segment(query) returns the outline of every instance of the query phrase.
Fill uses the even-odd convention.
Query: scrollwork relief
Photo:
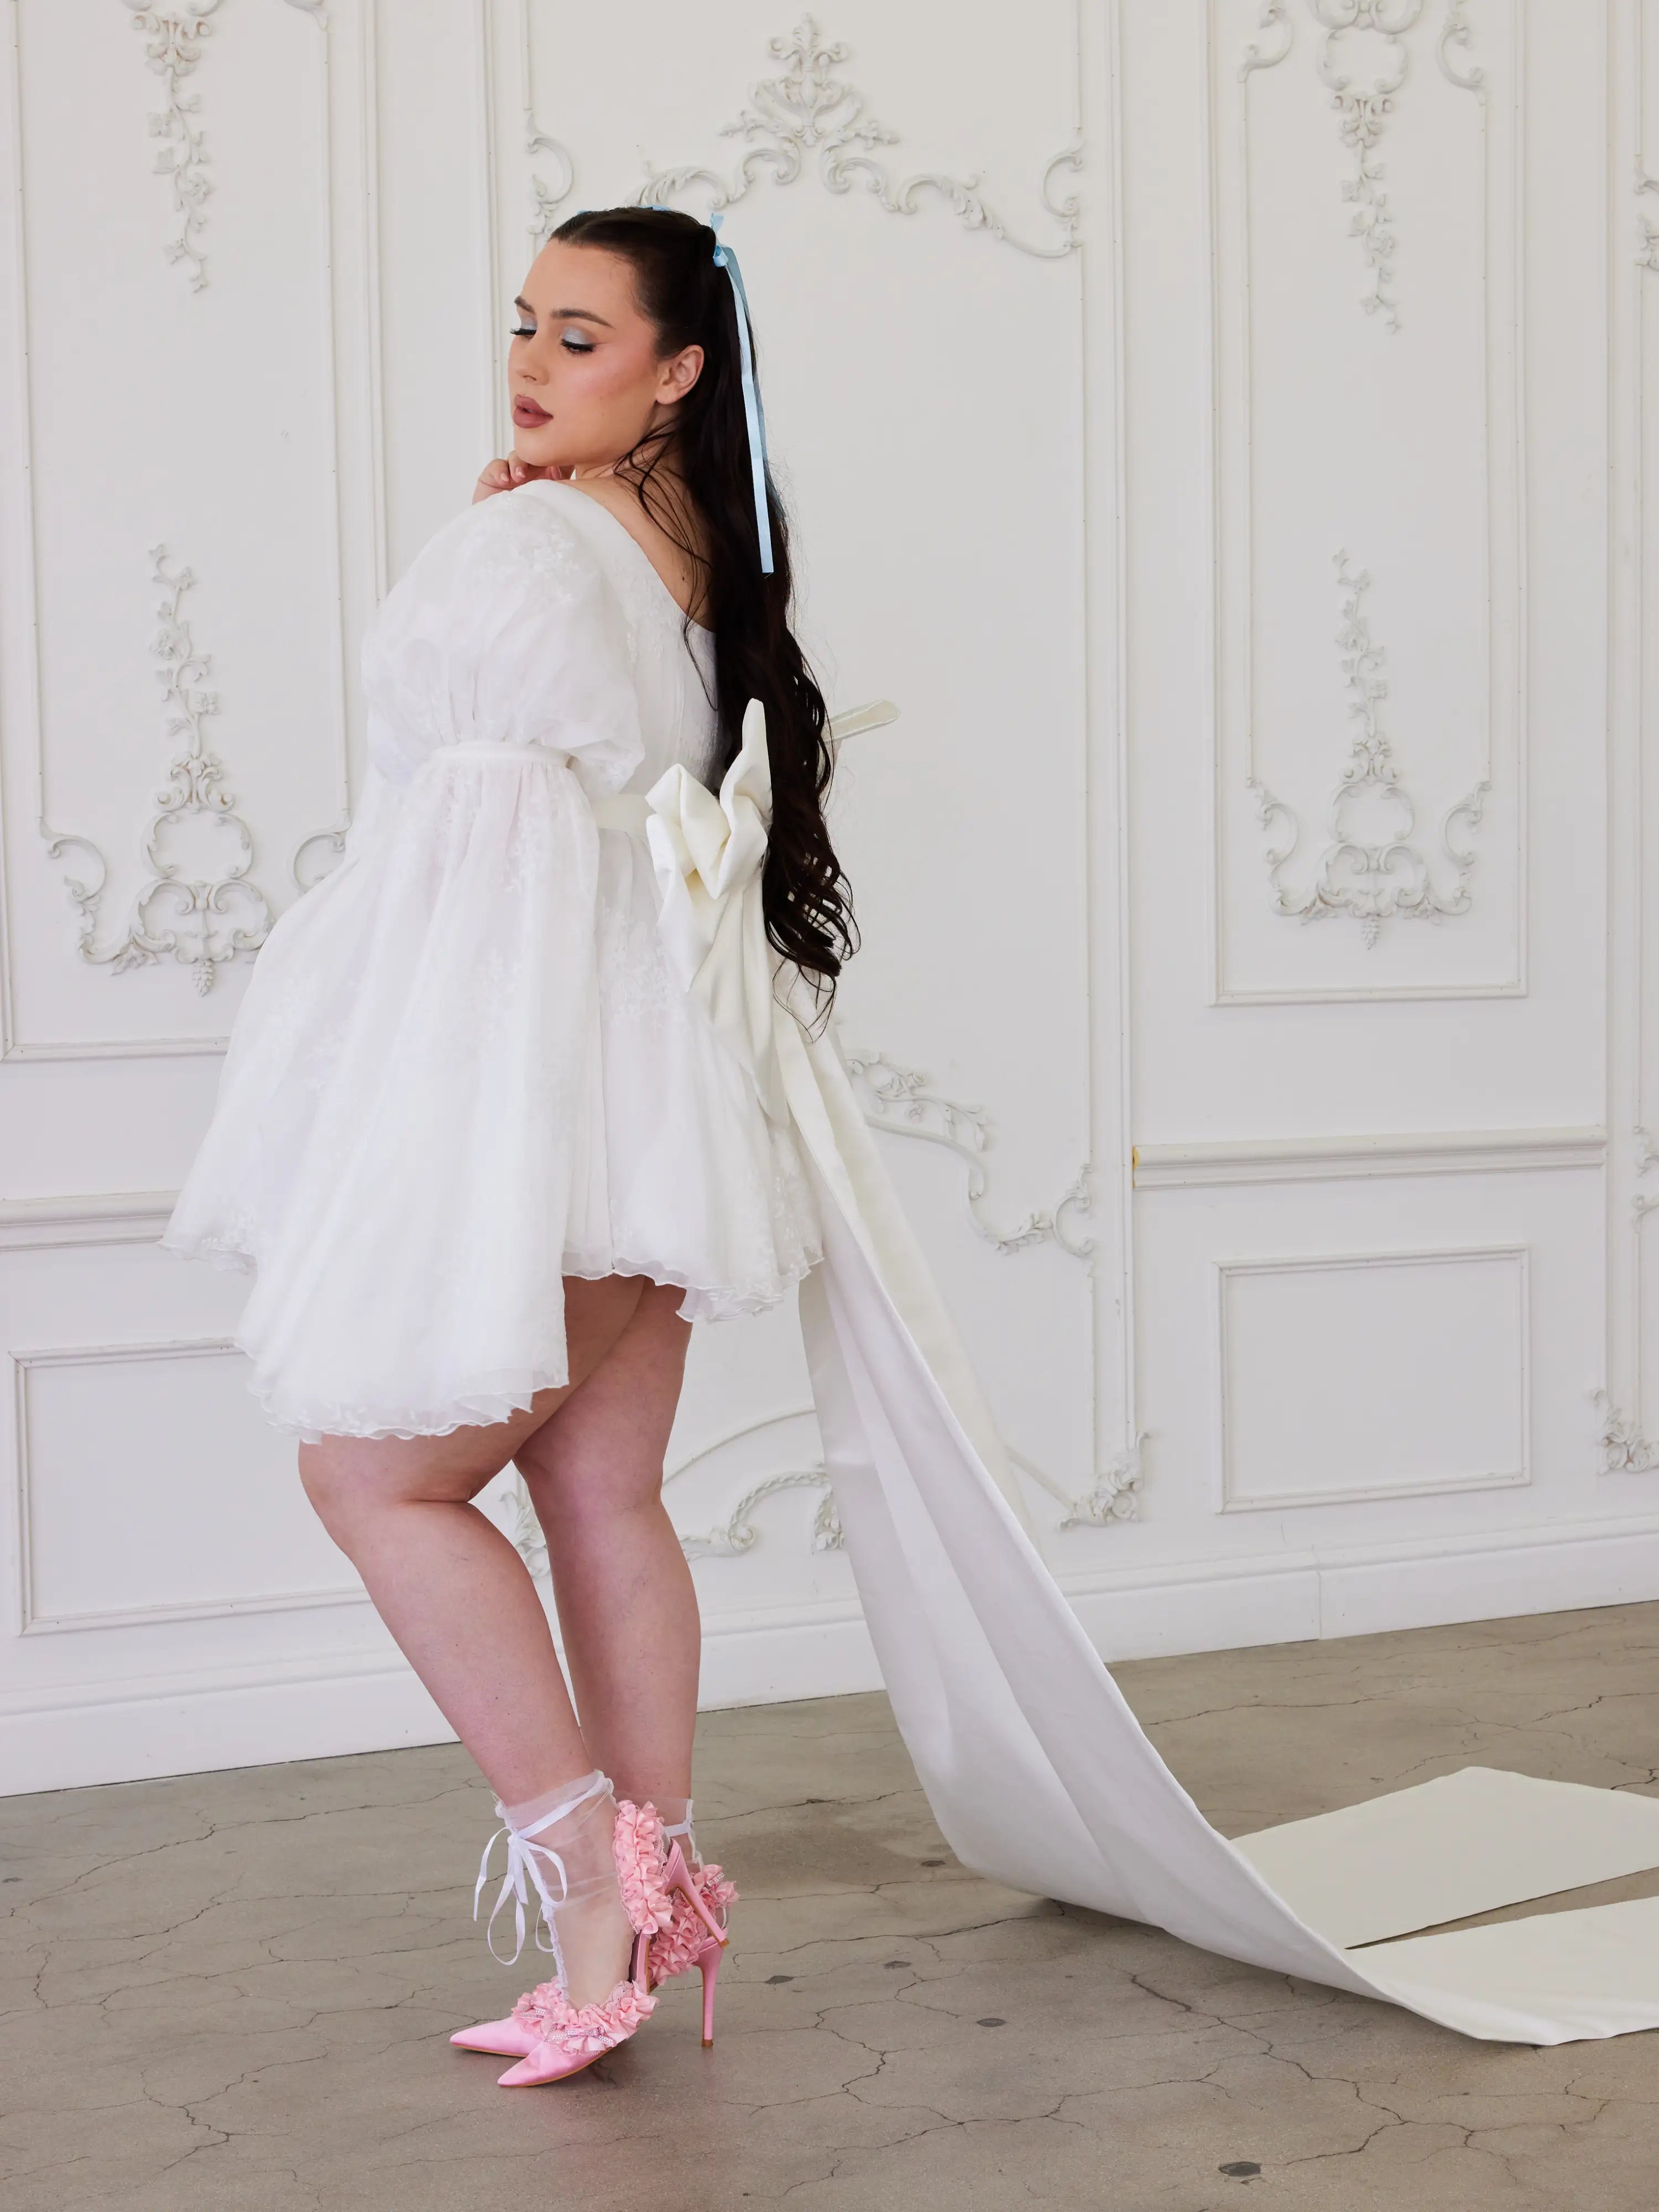
[[[1639,250],[1637,258],[1638,265],[1650,271],[1659,271],[1659,226],[1644,211],[1638,214]],[[1659,193],[1659,180],[1644,173],[1639,173],[1634,189],[1638,198],[1644,195]]]
[[[965,1209],[975,1233],[1004,1254],[1051,1242],[1076,1259],[1087,1260],[1093,1249],[1093,1239],[1076,1234],[1073,1222],[1087,1218],[1091,1207],[1090,1170],[1084,1168],[1053,1211],[1030,1213],[1009,1231],[1000,1231],[981,1210],[988,1186],[982,1157],[993,1139],[985,1109],[948,1100],[929,1088],[926,1073],[903,1067],[878,1051],[843,1051],[843,1057],[866,1121],[877,1129],[944,1146],[963,1162],[966,1171]]]
[[[1145,1471],[1140,1450],[1146,1439],[1144,1432],[1099,1470],[1089,1492],[1073,1498],[1041,1468],[1008,1446],[1010,1460],[1066,1510],[1059,1525],[1061,1531],[1076,1527],[1107,1527],[1139,1519],[1140,1490]]]
[[[1053,242],[1033,241],[1016,234],[982,196],[978,175],[961,178],[932,171],[895,179],[879,150],[898,145],[901,134],[866,113],[865,95],[836,73],[851,53],[846,45],[825,43],[815,19],[808,15],[788,35],[769,40],[769,52],[785,66],[781,74],[754,83],[749,103],[720,134],[746,142],[747,149],[729,177],[705,165],[659,168],[647,162],[647,176],[637,196],[639,204],[667,203],[688,190],[702,193],[710,213],[742,200],[764,176],[781,186],[800,178],[811,156],[824,189],[838,195],[865,189],[890,214],[914,215],[929,198],[944,201],[963,226],[1038,258],[1061,258],[1079,244],[1080,208],[1075,194],[1062,193],[1060,179],[1082,167],[1081,143],[1066,146],[1046,164],[1040,183],[1040,198],[1059,234]]]
[[[750,1516],[760,1504],[771,1496],[797,1489],[814,1489],[823,1492],[812,1520],[809,1547],[815,1555],[844,1549],[844,1537],[827,1474],[820,1466],[774,1474],[747,1490],[720,1525],[702,1534],[681,1535],[681,1547],[688,1559],[743,1556],[752,1549],[759,1538]]]
[[[1634,1172],[1638,1183],[1659,1165],[1659,1152],[1649,1130],[1639,1126],[1632,1131]],[[1631,1199],[1632,1213],[1638,1224],[1659,1206],[1659,1191],[1650,1189],[1637,1191]]]
[[[1345,914],[1358,923],[1366,948],[1375,946],[1386,921],[1438,921],[1469,911],[1475,854],[1464,840],[1480,823],[1488,785],[1483,781],[1448,811],[1442,823],[1441,842],[1453,879],[1442,887],[1431,859],[1413,842],[1417,808],[1402,785],[1379,714],[1387,694],[1384,650],[1371,639],[1364,603],[1372,579],[1350,570],[1346,551],[1334,556],[1344,617],[1337,638],[1355,731],[1329,817],[1329,838],[1310,888],[1298,893],[1283,878],[1302,838],[1297,815],[1256,776],[1248,781],[1267,839],[1264,854],[1276,913],[1308,923]]]
[[[1386,169],[1376,152],[1410,70],[1410,51],[1405,40],[1425,12],[1426,0],[1307,0],[1314,22],[1323,34],[1317,42],[1314,65],[1338,115],[1340,142],[1353,158],[1353,172],[1342,185],[1342,197],[1354,210],[1349,234],[1358,240],[1370,278],[1360,305],[1391,332],[1400,329],[1398,302],[1394,294],[1397,240],[1386,187]],[[1467,19],[1468,0],[1448,0],[1435,50],[1442,74],[1457,88],[1482,97],[1486,74],[1479,65],[1460,66],[1458,57],[1468,55],[1474,34]],[[1294,46],[1295,30],[1287,0],[1267,0],[1257,28],[1272,35],[1267,44],[1253,40],[1245,50],[1238,70],[1241,80],[1283,63]],[[1382,46],[1376,67],[1366,76],[1348,65],[1348,40],[1370,33]]]
[[[1105,1527],[1140,1518],[1140,1487],[1144,1473],[1139,1449],[1142,1439],[1114,1457],[1099,1474],[1091,1491],[1075,1500],[1060,1525],[1062,1529],[1086,1526]]]
[[[169,179],[175,224],[164,249],[168,263],[187,264],[191,289],[200,292],[209,282],[205,258],[197,242],[205,222],[204,204],[213,188],[206,173],[209,159],[199,120],[201,96],[181,89],[198,65],[222,0],[187,0],[187,4],[152,5],[149,0],[121,0],[131,13],[133,27],[146,40],[145,56],[149,68],[164,81],[165,104],[149,117],[149,135],[163,142],[154,165],[155,173]],[[287,0],[288,4],[324,23],[327,0]]]
[[[167,738],[184,741],[169,763],[169,781],[159,791],[143,848],[152,875],[137,894],[127,928],[118,941],[100,948],[96,941],[99,909],[107,883],[108,867],[99,848],[85,836],[43,830],[53,860],[72,848],[90,856],[99,872],[92,884],[70,878],[66,886],[82,919],[76,947],[83,959],[119,973],[155,963],[168,953],[191,969],[198,994],[210,990],[221,965],[258,951],[275,918],[264,894],[247,878],[253,856],[252,837],[230,791],[220,788],[224,765],[205,745],[203,725],[221,708],[217,694],[204,686],[212,662],[195,647],[181,602],[196,579],[189,568],[169,573],[165,547],[150,548],[153,581],[161,589],[152,649],[164,696]],[[225,855],[211,872],[202,872],[204,849],[191,826],[210,823],[214,843]],[[168,928],[162,919],[169,908],[174,920]]]
[[[1596,1440],[1600,1453],[1602,1473],[1648,1473],[1659,1471],[1659,1444],[1644,1438],[1635,1421],[1625,1416],[1604,1391],[1597,1391],[1594,1396],[1601,1420]]]

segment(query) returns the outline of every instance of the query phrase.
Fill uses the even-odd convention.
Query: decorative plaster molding
[[[349,823],[308,834],[297,846],[290,861],[290,875],[301,893],[310,890],[327,876],[343,856],[349,828]],[[309,858],[313,848],[320,849],[320,865],[313,866]]]
[[[1640,250],[1637,256],[1638,265],[1651,271],[1659,271],[1659,227],[1643,212],[1638,215],[1638,230]],[[1643,171],[1639,171],[1634,189],[1638,197],[1650,193],[1659,193],[1659,180]]]
[[[1650,1474],[1659,1470],[1659,1445],[1641,1435],[1635,1421],[1626,1417],[1602,1389],[1593,1395],[1601,1421],[1595,1442],[1601,1455],[1601,1472]]]
[[[1059,1524],[1061,1530],[1085,1526],[1108,1527],[1140,1518],[1140,1489],[1145,1473],[1141,1449],[1147,1438],[1143,1431],[1097,1474],[1091,1491],[1071,1501],[1067,1511]],[[1030,1473],[1039,1473],[1021,1458],[1018,1462]]]
[[[200,292],[208,283],[206,262],[196,242],[206,219],[203,208],[213,188],[205,173],[209,158],[198,122],[201,96],[179,90],[201,58],[202,41],[212,34],[209,18],[216,13],[222,0],[182,0],[182,4],[152,6],[148,0],[121,0],[131,13],[133,27],[147,39],[146,58],[149,69],[165,81],[166,105],[149,117],[149,135],[165,142],[154,163],[155,173],[171,179],[175,227],[164,249],[167,262],[189,264],[191,289]],[[325,23],[326,0],[288,0],[288,3]]]
[[[701,1534],[681,1535],[682,1548],[688,1559],[744,1556],[755,1547],[759,1534],[750,1518],[756,1506],[772,1495],[803,1487],[823,1492],[811,1524],[811,1549],[815,1554],[845,1549],[844,1536],[827,1474],[821,1466],[775,1474],[746,1492],[720,1525]]]
[[[789,35],[769,41],[769,52],[786,65],[782,75],[753,83],[749,104],[720,134],[744,140],[749,146],[730,178],[702,165],[657,169],[649,161],[637,204],[671,203],[675,195],[695,186],[706,191],[709,212],[735,205],[766,174],[781,186],[799,178],[811,155],[825,190],[844,195],[858,185],[872,193],[886,212],[915,215],[928,195],[943,199],[967,229],[981,232],[1037,258],[1062,258],[1079,246],[1080,208],[1075,194],[1056,198],[1060,173],[1080,171],[1083,159],[1080,142],[1066,147],[1046,164],[1040,183],[1041,203],[1060,229],[1058,241],[1046,246],[1016,236],[981,196],[978,175],[960,179],[939,173],[921,173],[896,181],[874,149],[899,144],[900,133],[866,114],[864,94],[833,74],[851,52],[846,45],[823,43],[815,18],[807,15]]]
[[[1531,1246],[1493,1244],[1316,1253],[1236,1261],[1212,1259],[1212,1419],[1217,1482],[1213,1510],[1223,1514],[1268,1512],[1528,1487],[1532,1482],[1534,1312]],[[1300,1488],[1254,1490],[1237,1484],[1235,1473],[1241,1432],[1231,1387],[1239,1370],[1232,1351],[1232,1287],[1238,1283],[1283,1276],[1339,1277],[1403,1269],[1454,1269],[1483,1262],[1506,1262],[1513,1279],[1516,1365],[1512,1426],[1518,1463],[1498,1470],[1486,1467],[1397,1480],[1355,1481],[1350,1463],[1333,1453],[1322,1413],[1316,1449],[1322,1468],[1339,1473],[1339,1479]],[[1404,1354],[1395,1352],[1391,1363],[1397,1369]],[[1346,1394],[1338,1392],[1334,1403],[1346,1404]],[[1464,1375],[1463,1386],[1473,1389],[1473,1379]]]
[[[167,103],[149,117],[149,136],[165,142],[154,163],[155,173],[170,179],[175,223],[164,251],[169,264],[188,263],[191,290],[201,291],[208,282],[205,261],[195,243],[205,218],[202,209],[212,188],[204,173],[207,159],[198,118],[201,106],[199,95],[182,94],[180,88],[201,58],[201,41],[211,33],[208,18],[218,9],[222,0],[193,0],[193,4],[177,8],[149,6],[144,0],[122,0],[132,15],[133,27],[145,37],[148,67],[164,80]]]
[[[1397,246],[1385,185],[1386,170],[1374,154],[1410,68],[1405,37],[1423,15],[1426,0],[1308,0],[1310,14],[1324,34],[1318,43],[1315,67],[1340,118],[1340,140],[1354,158],[1354,173],[1342,185],[1343,198],[1355,208],[1350,234],[1358,239],[1370,276],[1360,305],[1392,333],[1399,329],[1398,304],[1392,293]],[[1482,97],[1486,74],[1478,65],[1459,70],[1452,49],[1468,53],[1474,36],[1466,18],[1467,0],[1449,0],[1437,44],[1437,58],[1448,82]],[[1258,27],[1277,35],[1276,47],[1250,43],[1241,59],[1240,79],[1281,64],[1291,52],[1296,34],[1285,0],[1267,0]],[[1374,33],[1384,44],[1387,56],[1376,74],[1361,86],[1340,67],[1340,40],[1356,32]]]
[[[1305,922],[1346,913],[1358,923],[1366,948],[1375,946],[1386,919],[1437,921],[1469,911],[1475,854],[1453,839],[1459,823],[1470,833],[1479,826],[1489,784],[1483,781],[1446,813],[1440,840],[1457,873],[1449,890],[1437,888],[1431,860],[1412,842],[1417,809],[1400,781],[1388,735],[1380,728],[1379,704],[1387,696],[1383,649],[1372,641],[1363,605],[1371,576],[1350,572],[1346,551],[1334,556],[1338,583],[1343,592],[1343,624],[1337,639],[1350,699],[1349,715],[1358,726],[1332,806],[1328,845],[1310,889],[1299,896],[1280,877],[1300,842],[1300,823],[1293,810],[1253,775],[1249,781],[1267,840],[1264,854],[1276,913]]]
[[[1634,1173],[1638,1181],[1659,1165],[1659,1152],[1650,1132],[1645,1127],[1638,1127],[1632,1131]],[[1650,1212],[1659,1207],[1659,1192],[1638,1192],[1632,1196],[1631,1206],[1633,1217],[1638,1223]]]
[[[178,1200],[176,1190],[43,1197],[0,1200],[0,1253],[55,1249],[83,1244],[152,1243],[160,1239]]]
[[[1136,1189],[1248,1185],[1433,1175],[1601,1169],[1607,1160],[1607,1133],[1600,1128],[1519,1128],[1278,1139],[1215,1139],[1186,1144],[1146,1144],[1133,1148],[1133,1173]]]
[[[95,941],[99,910],[109,871],[100,849],[88,837],[41,829],[53,860],[72,846],[93,857],[98,876],[91,884],[67,878],[67,889],[82,919],[76,947],[83,959],[118,973],[157,962],[167,952],[191,969],[198,991],[204,995],[213,986],[219,966],[258,949],[275,919],[264,895],[246,878],[254,854],[251,831],[233,809],[234,793],[216,788],[224,766],[204,744],[203,723],[219,710],[219,696],[199,684],[210,670],[210,657],[197,652],[179,606],[195,579],[188,568],[169,575],[165,547],[151,547],[152,580],[162,589],[152,648],[167,710],[167,736],[185,741],[169,763],[169,782],[160,791],[143,849],[154,873],[136,898],[127,929],[118,943],[100,949]],[[166,857],[167,836],[189,817],[223,823],[234,842],[228,863],[214,879],[186,881],[180,876],[181,861]],[[150,910],[165,899],[173,902],[179,920],[170,930],[153,927]],[[246,925],[237,927],[231,916],[240,905]]]
[[[1073,1234],[1069,1217],[1089,1215],[1091,1170],[1085,1165],[1052,1212],[1032,1212],[1009,1231],[999,1231],[980,1211],[988,1184],[981,1158],[992,1139],[984,1109],[950,1101],[930,1091],[927,1073],[903,1067],[878,1051],[844,1051],[843,1057],[869,1125],[896,1135],[919,1139],[951,1150],[964,1164],[967,1176],[965,1198],[969,1222],[977,1235],[1004,1254],[1042,1243],[1054,1243],[1072,1256],[1085,1261],[1093,1253],[1093,1240]]]

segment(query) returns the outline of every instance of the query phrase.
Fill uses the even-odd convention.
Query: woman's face
[[[540,252],[525,281],[508,360],[515,458],[531,466],[562,475],[607,468],[635,447],[647,432],[672,421],[674,409],[696,382],[704,360],[700,346],[663,359],[657,352],[657,331],[638,307],[630,263],[603,248],[553,240]]]

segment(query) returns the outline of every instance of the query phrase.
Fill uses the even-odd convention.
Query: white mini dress
[[[750,1077],[664,961],[659,885],[643,827],[612,795],[647,791],[676,762],[704,780],[715,747],[713,634],[686,622],[644,551],[608,510],[573,485],[537,482],[484,500],[441,529],[380,608],[363,647],[370,771],[339,865],[270,932],[237,1016],[211,1123],[161,1241],[169,1251],[258,1271],[236,1338],[252,1362],[251,1385],[273,1425],[303,1437],[434,1435],[499,1419],[567,1377],[562,1278],[633,1274],[681,1287],[689,1319],[717,1319],[771,1307],[822,1256],[817,1210],[791,1127],[763,1112]]]

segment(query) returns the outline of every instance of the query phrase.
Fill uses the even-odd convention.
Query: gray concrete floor
[[[1646,2212],[1659,2201],[1659,2035],[1539,2050],[1473,2044],[1401,2012],[1212,1958],[1156,1931],[1012,1893],[964,1873],[945,1850],[879,1696],[711,1714],[702,1727],[699,1832],[743,1887],[713,2052],[699,2048],[692,1978],[672,1987],[639,2039],[587,2075],[555,2089],[498,2091],[498,2063],[448,2048],[453,2027],[501,2010],[532,1976],[494,1966],[468,1919],[470,1880],[490,1821],[489,1797],[458,1748],[423,1749],[0,1801],[7,1922],[0,1959],[0,2174],[6,2211],[464,2212],[504,2205],[706,2212],[787,2201],[795,2212],[996,2212],[1022,2205],[1153,2212],[1400,2212],[1400,2207]],[[1116,1671],[1137,1711],[1211,1818],[1231,1833],[1341,1805],[1472,1762],[1654,1794],[1659,1605],[1134,1664]],[[1659,1890],[1652,1875],[1552,1901],[1553,1908]]]

